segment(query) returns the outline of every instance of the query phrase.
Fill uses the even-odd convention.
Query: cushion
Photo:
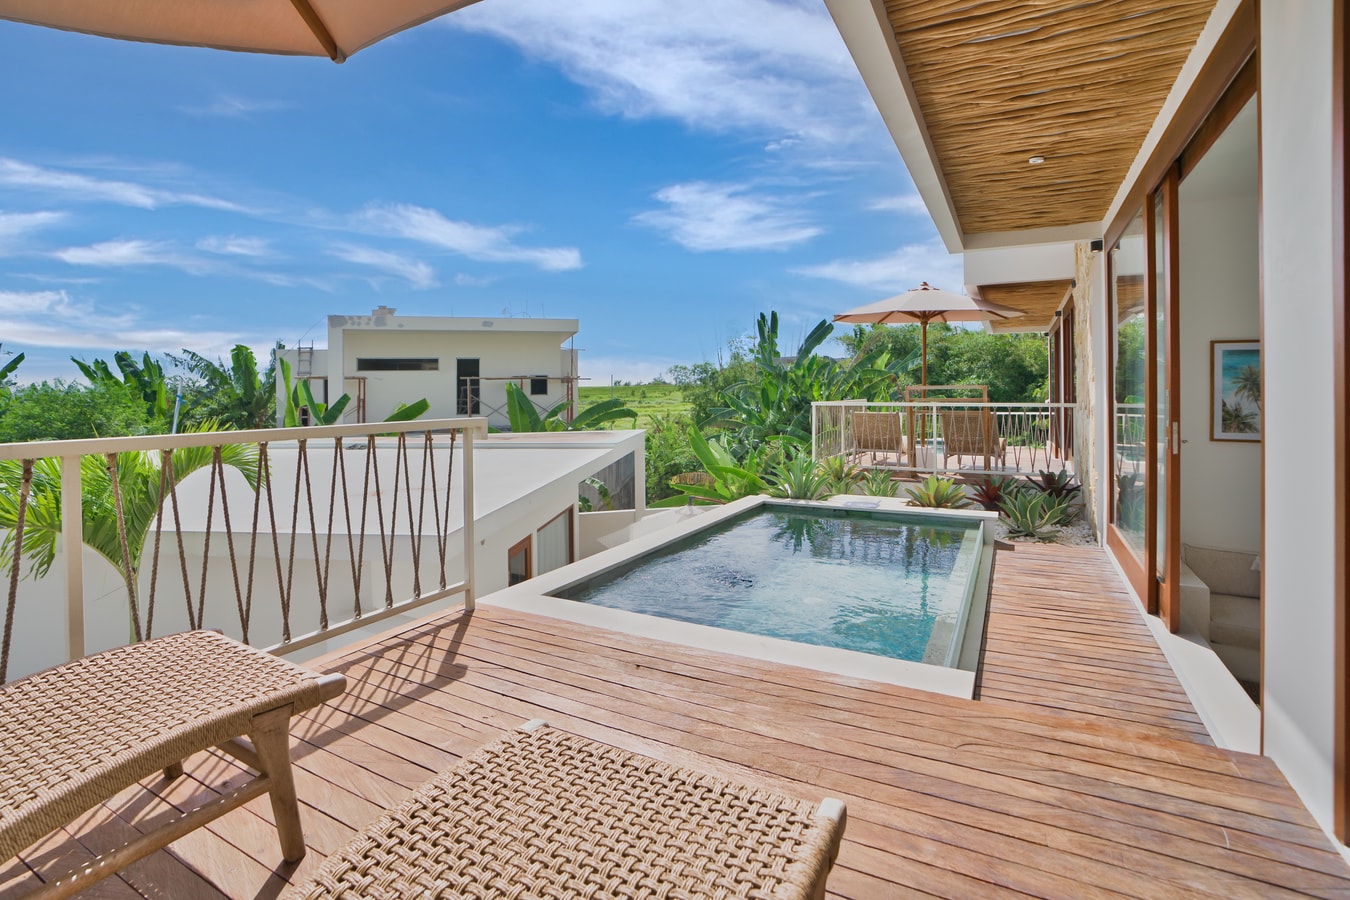
[[[1204,581],[1212,593],[1250,597],[1260,597],[1261,573],[1254,566],[1258,554],[1246,552],[1203,547],[1183,543],[1183,559],[1199,578]]]

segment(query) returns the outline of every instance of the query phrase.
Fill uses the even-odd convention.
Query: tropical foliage
[[[113,358],[118,371],[116,374],[105,360],[96,359],[90,364],[72,356],[71,360],[90,383],[95,386],[122,386],[141,398],[146,406],[147,418],[151,420],[169,420],[172,416],[175,392],[166,379],[162,364],[153,358],[147,350],[138,364],[129,351],[117,351]]]
[[[254,352],[248,347],[239,343],[232,348],[228,366],[222,361],[213,361],[193,351],[184,349],[181,356],[169,356],[171,360],[201,380],[190,393],[191,421],[213,420],[228,428],[241,430],[267,428],[275,422],[276,390],[276,353],[265,369],[260,370]]]
[[[1056,529],[1066,524],[1071,516],[1069,509],[1070,499],[1036,491],[1018,491],[1006,497],[1001,505],[1002,518],[1011,537],[1028,537],[1041,541],[1053,541],[1057,533]]]
[[[540,411],[524,392],[515,383],[508,383],[506,387],[508,416],[512,432],[554,432],[598,429],[622,419],[635,420],[638,414],[625,406],[623,400],[616,398],[607,399],[582,410],[569,423],[565,417],[570,405],[566,400],[541,415]]]
[[[768,490],[772,496],[791,499],[818,500],[834,492],[828,475],[825,470],[817,466],[808,453],[798,452],[785,458],[775,466],[772,475],[775,484]]]
[[[57,380],[26,385],[15,389],[5,401],[0,421],[0,443],[91,438],[162,433],[169,430],[169,421],[149,419],[145,402],[117,379],[88,386]]]
[[[931,475],[916,487],[907,489],[907,494],[912,504],[921,507],[955,509],[968,508],[973,505],[966,495],[964,487],[949,479],[941,478],[935,475]]]

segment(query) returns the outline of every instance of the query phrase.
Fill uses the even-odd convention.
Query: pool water
[[[561,598],[748,633],[912,661],[951,665],[958,630],[971,594],[980,543],[979,521],[955,519],[939,520],[912,514],[767,507],[698,534],[623,567],[553,593]]]

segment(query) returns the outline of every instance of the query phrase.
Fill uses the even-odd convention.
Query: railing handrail
[[[407,433],[458,431],[472,432],[479,436],[486,436],[488,424],[486,417],[475,416],[401,422],[371,422],[336,425],[201,432],[15,443],[0,443],[0,460],[49,458],[208,446],[220,444],[265,443],[305,439],[311,440],[351,436],[392,435]]]
[[[848,407],[855,406],[927,409],[935,407],[991,407],[1027,409],[1071,409],[1077,406],[1076,402],[1051,401],[1031,402],[1008,402],[972,400],[893,401],[860,400],[812,401],[812,407]]]

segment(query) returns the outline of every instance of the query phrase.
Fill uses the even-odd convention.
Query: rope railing
[[[190,628],[216,628],[256,646],[282,653],[297,650],[428,603],[460,595],[468,607],[473,601],[472,453],[474,436],[487,433],[483,418],[0,445],[0,570],[8,576],[0,680],[85,654],[86,637],[94,650]],[[63,649],[35,648],[62,627],[67,639]],[[180,579],[159,571],[176,563]],[[63,495],[71,481],[78,497]]]
[[[923,477],[928,474],[963,476],[1030,474],[1040,470],[1073,471],[1071,436],[1076,405],[1065,403],[989,403],[960,399],[907,402],[837,401],[812,404],[812,453],[817,461],[842,457],[861,467],[889,469],[903,475]]]

